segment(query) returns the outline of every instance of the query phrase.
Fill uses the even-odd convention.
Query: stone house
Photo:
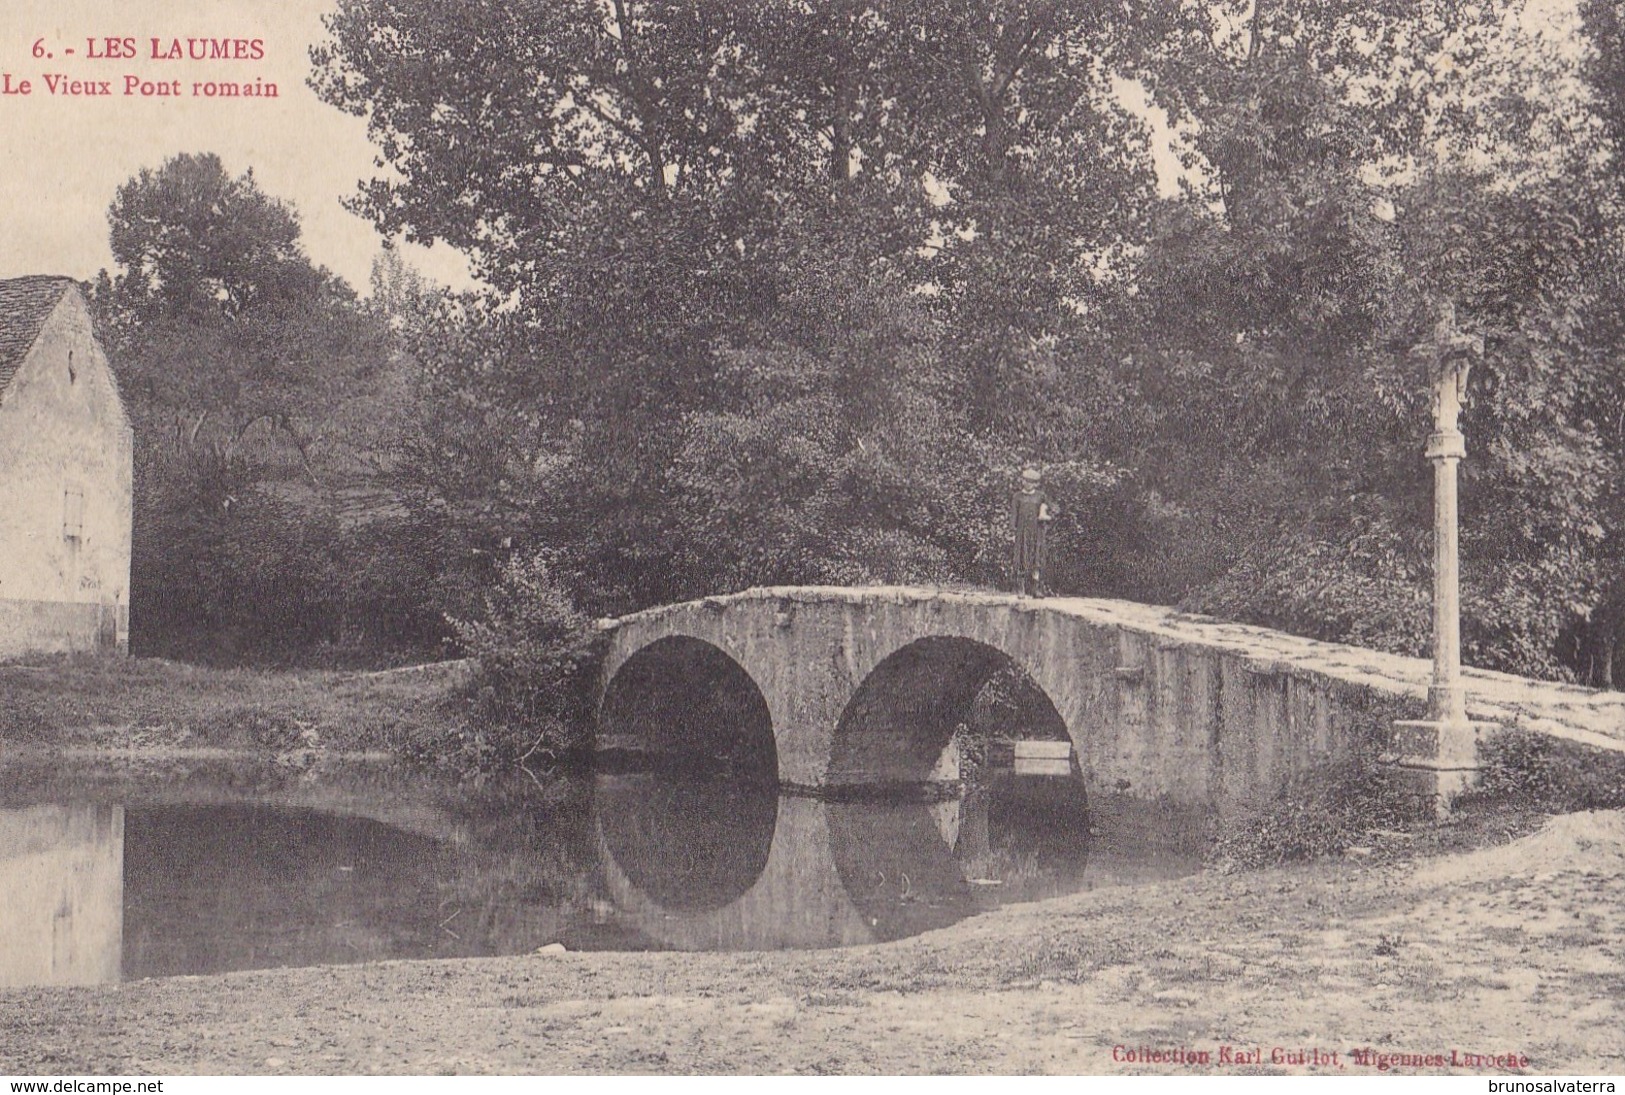
[[[28,653],[91,650],[127,651],[132,511],[132,432],[109,364],[95,337],[87,303],[78,285],[69,278],[33,276],[0,281],[0,659]]]

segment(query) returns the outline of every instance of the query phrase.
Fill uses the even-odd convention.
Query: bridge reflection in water
[[[1111,818],[1119,831],[1093,834],[1079,779],[996,776],[963,798],[944,801],[831,801],[740,786],[722,778],[675,783],[652,774],[599,776],[594,792],[595,835],[606,892],[628,935],[662,948],[721,951],[825,948],[889,941],[940,928],[1000,904],[1057,897],[1083,890],[1177,877],[1200,869],[1198,818],[1157,811]],[[1153,829],[1158,839],[1142,840],[1135,833]]]
[[[1196,861],[1106,848],[1089,836],[1075,781],[1004,779],[963,800],[833,802],[781,793],[766,783],[649,773],[605,776],[523,797],[501,796],[470,810],[447,809],[446,786],[419,790],[412,823],[397,809],[388,820],[278,802],[153,802],[134,795],[127,805],[49,805],[0,810],[0,986],[107,983],[144,977],[375,960],[524,953],[554,941],[576,950],[817,948],[893,939],[946,925],[999,902],[1047,897],[1125,880],[1165,877],[1193,869]]]
[[[939,819],[945,807],[916,802],[831,802],[779,794],[773,787],[756,785],[747,791],[725,779],[670,782],[654,774],[599,777],[594,798],[605,883],[617,910],[653,941],[682,950],[734,950],[832,947],[894,939],[950,924],[983,907],[958,866]]]
[[[891,940],[942,927],[996,904],[1188,872],[1199,862],[1190,844],[1165,852],[1169,838],[1198,834],[1206,814],[1193,806],[1176,815],[1146,801],[1085,796],[1082,776],[993,775],[982,751],[990,740],[1039,739],[1066,750],[1067,726],[1051,699],[1009,656],[987,644],[953,636],[920,638],[878,660],[849,696],[827,735],[823,786],[782,788],[784,737],[755,679],[716,645],[690,636],[655,639],[624,659],[606,688],[599,725],[606,770],[597,776],[483,796],[446,784],[333,792],[313,806],[284,787],[262,800],[228,789],[165,785],[103,805],[56,804],[0,811],[0,984],[60,984],[379,959],[514,954],[558,941],[573,949],[733,950],[832,947]]]

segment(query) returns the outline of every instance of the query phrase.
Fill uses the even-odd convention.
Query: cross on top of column
[[[1427,365],[1431,390],[1435,432],[1430,443],[1429,456],[1464,455],[1457,423],[1471,365],[1483,354],[1483,337],[1460,332],[1456,327],[1454,305],[1445,299],[1439,305],[1431,340],[1412,347],[1410,357]]]
[[[1430,380],[1436,383],[1446,374],[1460,370],[1459,383],[1464,383],[1466,369],[1483,354],[1483,336],[1464,333],[1457,328],[1454,305],[1447,299],[1437,307],[1437,316],[1430,339],[1411,348],[1410,356],[1427,364],[1430,371]]]

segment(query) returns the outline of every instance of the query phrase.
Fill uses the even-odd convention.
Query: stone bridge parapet
[[[1013,664],[1043,692],[1071,740],[1091,794],[1102,791],[1228,811],[1367,747],[1397,718],[1419,717],[1425,706],[1431,663],[1128,602],[1077,598],[1022,599],[1003,594],[918,587],[781,587],[756,589],[643,611],[602,624],[610,636],[603,677],[606,726],[610,733],[630,694],[670,693],[668,705],[642,708],[668,723],[688,725],[753,718],[769,728],[780,781],[808,785],[916,779],[937,772],[938,757],[967,703],[996,669]],[[1599,748],[1625,750],[1625,699],[1621,695],[1468,669],[1468,708],[1475,720],[1525,726]],[[746,698],[717,707],[708,689],[726,673]]]

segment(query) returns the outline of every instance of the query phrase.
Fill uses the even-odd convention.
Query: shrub
[[[1385,774],[1352,759],[1339,768],[1318,772],[1289,784],[1267,805],[1240,818],[1223,828],[1212,852],[1214,861],[1229,868],[1254,869],[1342,854],[1373,829],[1400,827],[1413,811],[1412,804]]]
[[[1625,806],[1625,755],[1596,749],[1547,735],[1510,727],[1491,734],[1481,742],[1479,756],[1484,771],[1474,797],[1506,797],[1551,814],[1596,809],[1614,809]]]
[[[1342,854],[1376,829],[1402,829],[1417,813],[1417,802],[1378,760],[1395,712],[1385,703],[1373,703],[1358,715],[1358,722],[1350,731],[1356,744],[1348,756],[1334,765],[1320,766],[1284,785],[1270,800],[1222,823],[1209,858],[1216,864],[1230,869],[1254,869]]]
[[[460,647],[478,663],[468,689],[470,723],[460,745],[476,767],[489,768],[537,756],[556,759],[585,747],[591,735],[591,672],[599,642],[592,623],[551,576],[546,560],[538,553],[511,558],[485,597],[480,619],[450,621]]]

